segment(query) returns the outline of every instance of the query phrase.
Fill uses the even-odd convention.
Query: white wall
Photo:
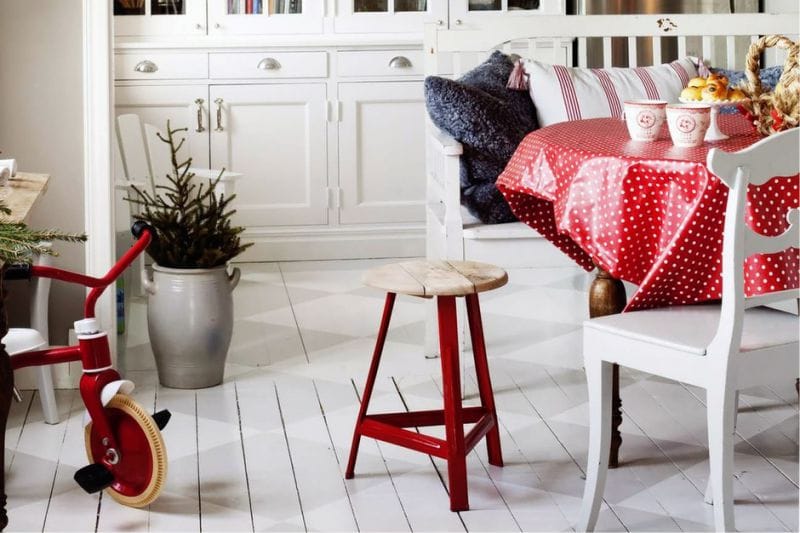
[[[52,227],[75,232],[84,230],[82,74],[82,0],[0,0],[0,149],[5,157],[17,157],[20,170],[51,174],[49,188],[28,221],[32,227]],[[75,319],[81,318],[84,290],[55,281],[51,292],[50,337],[52,343],[66,344],[68,330]],[[57,266],[83,272],[85,263],[83,245],[56,243],[60,256],[54,260]],[[9,296],[9,319],[14,325],[27,316],[25,288],[11,286],[13,294]]]

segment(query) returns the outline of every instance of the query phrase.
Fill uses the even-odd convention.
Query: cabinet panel
[[[172,53],[147,52],[143,53],[117,53],[114,57],[114,64],[115,80],[145,80],[168,79],[203,79],[208,77],[208,56],[204,53]]]
[[[424,59],[422,50],[387,50],[385,51],[344,51],[338,53],[337,64],[338,74],[343,77],[364,76],[422,76],[424,72]]]
[[[216,168],[224,167],[245,174],[236,184],[237,223],[248,227],[269,226],[327,224],[327,141],[326,114],[327,104],[325,83],[312,84],[236,85],[218,85],[210,87],[210,97],[214,106],[211,136],[211,164]]]
[[[425,134],[425,110],[422,82],[343,83],[338,86],[343,116],[339,125],[339,160],[340,186],[342,190],[340,218],[342,223],[418,222],[424,220],[425,178],[424,144]]]
[[[211,77],[224,79],[237,78],[288,78],[311,77],[326,77],[328,72],[328,60],[326,52],[280,52],[269,51],[253,53],[211,53],[210,58],[210,69]]]
[[[146,0],[142,1],[126,0],[113,0],[114,30],[116,36],[173,35],[204,35],[206,31],[206,0]]]
[[[209,35],[268,34],[321,33],[323,29],[324,6],[325,0],[208,0]]]
[[[336,17],[334,23],[335,31],[341,33],[374,33],[378,32],[387,33],[406,32],[413,33],[422,31],[422,25],[426,22],[440,21],[444,25],[447,19],[447,0],[337,0],[337,6]]]
[[[544,15],[558,15],[566,13],[566,0],[449,0],[450,7],[449,12],[449,24],[450,28],[476,29],[488,21],[499,16],[506,17],[512,17]]]

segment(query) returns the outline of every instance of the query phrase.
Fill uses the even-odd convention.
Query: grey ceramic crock
[[[143,286],[148,295],[147,315],[149,336],[157,367],[160,383],[168,387],[186,389],[211,387],[223,381],[225,362],[232,335],[233,323],[233,307],[232,292],[240,278],[240,270],[234,267],[229,274],[226,266],[207,269],[177,269],[163,267],[153,264],[153,279],[149,278],[146,271],[142,273]]]

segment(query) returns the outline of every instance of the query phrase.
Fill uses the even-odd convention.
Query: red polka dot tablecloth
[[[741,115],[722,115],[719,127],[731,138],[696,148],[675,148],[665,127],[659,140],[649,143],[631,141],[624,122],[610,117],[555,124],[532,132],[524,139],[496,183],[516,216],[543,235],[587,271],[596,264],[615,277],[639,285],[625,311],[714,300],[721,297],[722,236],[728,188],[705,167],[707,152],[713,147],[736,152],[762,139]],[[788,179],[774,179],[748,190],[747,221],[756,232],[775,236],[788,229],[787,211],[800,205],[799,176]],[[748,295],[798,287],[800,253],[794,248],[779,253],[749,257],[745,266],[745,290]]]

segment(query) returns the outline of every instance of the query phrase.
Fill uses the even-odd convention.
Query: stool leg
[[[459,367],[459,346],[455,296],[437,296],[441,362],[443,382],[444,416],[448,454],[448,471],[451,511],[464,511],[469,509],[467,485],[466,462]]]
[[[389,291],[386,296],[384,309],[374,350],[364,389],[362,394],[360,407],[354,431],[349,458],[345,474],[345,479],[351,479],[354,475],[354,469],[361,436],[361,426],[365,417],[372,392],[386,338],[396,294]]]
[[[486,435],[486,440],[489,463],[496,466],[503,466],[497,416],[494,402],[486,352],[478,294],[470,294],[465,297],[477,379],[481,404],[492,416],[494,421],[493,427]]]

